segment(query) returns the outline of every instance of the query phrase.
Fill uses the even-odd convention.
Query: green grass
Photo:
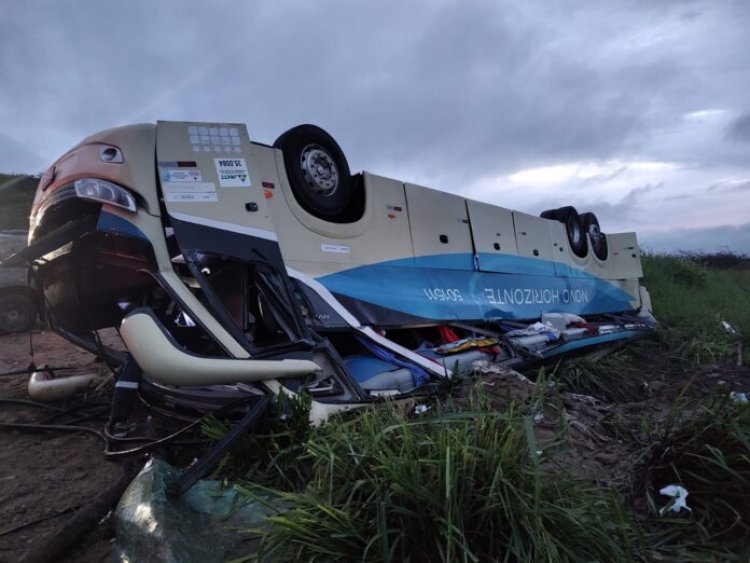
[[[704,365],[736,362],[738,340],[743,342],[745,353],[743,362],[750,361],[747,353],[750,349],[750,260],[742,257],[721,255],[665,256],[646,255],[642,257],[645,283],[651,295],[654,312],[661,324],[655,340],[632,343],[625,348],[612,352],[562,359],[554,369],[555,377],[571,391],[591,395],[609,402],[625,402],[644,399],[644,384],[654,381],[671,382],[683,377],[686,371]],[[735,330],[734,335],[723,328],[722,321],[728,322]],[[732,267],[711,267],[716,263]]]
[[[727,394],[709,399],[696,406],[683,405],[681,409],[675,410],[665,429],[664,434],[654,441],[639,477],[642,487],[640,494],[645,496],[651,515],[645,523],[654,551],[665,559],[695,561],[747,561],[750,556],[750,449],[750,407],[732,401]],[[688,491],[687,504],[691,511],[670,512],[660,515],[660,510],[669,500],[658,493],[662,487],[673,484],[682,486]],[[688,410],[687,418],[679,413]]]
[[[313,430],[309,424],[309,411],[311,400],[309,395],[302,395],[298,400],[282,394],[277,400],[272,409],[272,415],[263,418],[249,433],[245,434],[222,460],[214,471],[214,476],[232,480],[250,479],[258,485],[289,491],[296,491],[304,488],[309,478],[309,464],[301,458],[305,451],[307,442]],[[229,429],[229,422],[210,417],[203,425],[202,432],[215,441],[221,439]]]
[[[722,328],[722,321],[728,322],[736,329],[746,346],[750,345],[750,269],[748,260],[743,260],[740,267],[722,270],[709,268],[693,260],[674,256],[653,256],[647,255],[642,258],[646,286],[651,295],[656,315],[663,324],[665,331],[662,336],[667,339],[673,355],[691,360],[695,365],[729,360],[733,354],[738,336],[730,334]]]
[[[587,488],[563,473],[545,473],[539,468],[545,454],[538,453],[529,418],[521,415],[512,404],[505,413],[489,410],[481,398],[473,399],[470,411],[444,412],[416,420],[405,419],[395,408],[371,410],[351,420],[337,420],[316,431],[307,444],[307,456],[313,465],[312,479],[304,492],[278,494],[282,502],[290,508],[269,518],[269,528],[263,532],[261,559],[277,561],[624,561],[632,559],[634,528],[615,496],[609,491]]]
[[[574,392],[595,397],[608,402],[629,402],[644,399],[644,379],[639,366],[645,356],[649,356],[658,345],[654,342],[635,343],[626,348],[603,354],[596,354],[561,360],[553,372],[556,380],[567,389]]]

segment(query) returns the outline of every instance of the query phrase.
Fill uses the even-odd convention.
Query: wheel
[[[543,218],[552,220],[556,220],[557,209],[549,209],[551,210],[546,210],[542,212],[541,211],[540,217]]]
[[[298,203],[307,211],[320,218],[331,221],[338,221],[347,216],[353,196],[352,182],[348,165],[342,151],[334,139],[322,129],[313,125],[300,125],[289,130],[276,140],[273,147],[281,149],[284,156],[285,167],[292,191]]]
[[[608,249],[606,235],[601,232],[598,220],[595,214],[590,212],[580,214],[581,223],[584,233],[588,233],[592,245],[592,249],[596,257],[601,260],[606,260],[608,256]]]
[[[37,309],[30,296],[20,293],[7,293],[0,296],[0,332],[6,333],[13,332],[22,332],[28,330],[33,326],[37,316]]]
[[[571,206],[567,206],[556,209],[555,218],[565,225],[569,243],[575,255],[579,257],[585,257],[588,249],[588,245],[579,215],[575,208]]]

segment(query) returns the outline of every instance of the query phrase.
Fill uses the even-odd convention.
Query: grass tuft
[[[610,492],[585,488],[565,474],[544,473],[539,467],[546,454],[538,451],[529,418],[520,415],[512,404],[503,414],[488,410],[482,399],[475,398],[468,412],[445,412],[410,421],[394,409],[371,410],[350,421],[334,421],[314,433],[306,447],[313,463],[312,479],[304,492],[279,494],[289,509],[270,518],[260,554],[269,560],[342,561],[531,561],[628,560],[633,532],[628,517]]]
[[[271,416],[263,417],[253,432],[245,434],[221,461],[212,473],[231,480],[252,478],[256,484],[286,490],[299,490],[304,487],[309,477],[309,465],[301,458],[305,450],[305,445],[312,430],[309,424],[309,415],[311,400],[309,395],[291,397],[282,393],[273,407]],[[202,430],[210,439],[219,441],[230,429],[228,421],[211,418],[203,424]]]
[[[706,267],[702,262],[673,256],[653,256],[645,255],[642,259],[645,281],[651,295],[658,318],[665,328],[662,336],[675,356],[689,360],[693,365],[732,360],[736,349],[736,342],[743,339],[746,349],[750,343],[750,268],[724,270]],[[728,333],[722,326],[722,321],[726,321],[736,329],[736,334]]]
[[[694,407],[686,405],[674,411],[663,437],[652,446],[650,455],[645,461],[642,477],[643,491],[651,516],[646,525],[650,533],[655,550],[665,556],[673,556],[685,560],[747,560],[750,553],[747,537],[750,532],[750,406],[734,402],[727,394]],[[688,491],[687,504],[692,511],[669,512],[660,517],[658,512],[670,499],[659,494],[660,488],[673,484],[680,485]]]

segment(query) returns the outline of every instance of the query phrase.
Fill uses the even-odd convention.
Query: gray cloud
[[[24,143],[0,133],[0,147],[2,151],[3,157],[10,164],[5,166],[0,172],[5,173],[27,173],[30,171],[37,173],[41,172],[48,164],[43,157],[32,150]]]
[[[644,202],[644,196],[657,194],[663,184],[648,184],[633,188],[627,192],[625,196],[615,203],[606,202],[600,199],[585,201],[570,201],[566,204],[574,204],[580,212],[590,211],[596,214],[604,231],[613,232],[612,225],[634,224],[642,222],[643,218],[654,214],[654,206]],[[557,208],[562,205],[559,199],[549,198],[538,203],[531,212],[538,214],[545,209]]]
[[[729,181],[723,180],[713,184],[706,189],[707,192],[722,192],[726,193],[731,192],[741,192],[750,191],[750,180],[738,181]]]
[[[98,127],[157,116],[205,119],[246,119],[260,135],[274,137],[296,122],[317,121],[335,131],[357,161],[434,170],[452,165],[446,176],[459,177],[475,167],[500,170],[526,166],[539,161],[608,156],[622,150],[634,151],[653,125],[700,104],[700,81],[675,45],[651,49],[626,42],[648,41],[660,22],[687,25],[680,10],[619,1],[606,10],[593,4],[573,11],[564,1],[556,10],[543,3],[422,2],[407,6],[395,1],[354,6],[328,1],[314,4],[284,1],[268,6],[161,2],[156,4],[81,2],[76,11],[52,2],[14,3],[14,22],[4,25],[13,52],[2,61],[14,78],[8,95],[28,108],[42,95],[41,116],[58,127],[87,132]],[[645,39],[628,39],[628,26],[643,27]],[[46,73],[31,72],[39,60],[47,61]],[[618,51],[617,35],[625,42]]]
[[[270,143],[284,130],[299,123],[314,122],[328,129],[344,148],[353,170],[363,169],[457,192],[483,178],[501,177],[522,169],[579,161],[631,160],[687,163],[705,173],[715,169],[717,183],[727,167],[747,171],[747,117],[748,67],[750,4],[741,2],[613,0],[609,2],[517,0],[490,3],[477,0],[364,1],[360,2],[281,0],[271,3],[206,2],[195,0],[118,3],[84,0],[71,5],[53,0],[8,0],[0,24],[0,117],[5,126],[0,141],[0,171],[39,172],[39,160],[49,163],[90,132],[126,123],[161,119],[245,122],[253,139]],[[588,206],[621,218],[645,218],[636,187],[619,203],[593,203]],[[731,123],[685,121],[686,114],[719,109]],[[573,188],[547,193],[551,208],[566,204],[577,196]],[[652,198],[671,185],[665,172],[650,180]],[[587,182],[622,180],[625,169]],[[689,189],[704,190],[707,182]]]
[[[750,143],[750,114],[746,114],[741,116],[732,123],[728,131],[728,138],[746,143]]]

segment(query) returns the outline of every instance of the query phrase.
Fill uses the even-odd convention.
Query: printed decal
[[[228,187],[232,188],[239,187],[250,187],[251,183],[249,171],[244,158],[215,158],[214,161],[219,180],[220,187]]]
[[[188,126],[188,136],[194,153],[218,153],[237,154],[241,153],[241,139],[239,130],[237,127],[198,125]]]
[[[165,198],[167,202],[180,202],[195,203],[218,202],[218,197],[215,192],[179,193],[177,193],[166,193]]]
[[[216,192],[216,188],[214,182],[196,182],[179,181],[175,182],[162,182],[162,186],[165,194],[172,193],[207,193]]]
[[[202,182],[202,176],[200,170],[196,169],[176,168],[169,168],[160,170],[162,181],[165,182]]]
[[[321,251],[329,253],[346,254],[350,254],[351,251],[349,246],[341,245],[321,244]]]

